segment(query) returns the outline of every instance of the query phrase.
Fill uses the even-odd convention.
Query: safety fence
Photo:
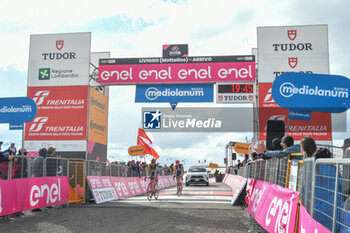
[[[239,169],[237,175],[259,181],[263,181],[296,191],[299,193],[301,203],[314,219],[332,232],[350,232],[350,158],[350,149],[348,149],[344,155],[341,155],[341,159],[319,159],[309,158],[303,159],[301,155],[291,156],[287,158],[274,158],[266,160],[260,159],[249,163]],[[228,170],[228,174],[235,174],[232,168]]]
[[[87,172],[87,176],[103,176],[124,177],[131,177],[148,176],[148,171],[147,166],[143,167],[131,165],[129,166],[125,164],[116,164],[103,162],[99,161],[89,160],[87,162],[86,160]],[[172,175],[172,170],[169,168],[159,168],[159,172],[161,176]]]

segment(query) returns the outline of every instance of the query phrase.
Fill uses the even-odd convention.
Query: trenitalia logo
[[[349,98],[348,94],[348,90],[345,88],[340,87],[336,87],[332,90],[319,88],[319,86],[311,87],[307,85],[303,85],[303,87],[299,88],[294,86],[293,84],[289,82],[285,82],[280,86],[279,91],[282,96],[286,98],[292,97],[294,95],[303,95],[329,97],[340,98],[347,99]]]
[[[43,125],[43,124],[47,123],[48,119],[48,117],[37,117],[32,121],[34,122],[31,126],[29,130],[31,132],[37,132],[41,130]]]
[[[202,89],[198,90],[193,90],[185,91],[179,90],[177,87],[175,90],[167,89],[163,90],[165,91],[160,91],[155,87],[151,87],[147,89],[145,93],[145,97],[149,100],[154,100],[158,98],[159,97],[179,97],[194,96],[201,97],[199,96],[204,96],[204,92]]]
[[[270,88],[264,99],[264,102],[267,103],[273,103],[274,101],[272,95],[272,88]]]
[[[43,90],[45,91],[40,91],[36,92],[34,97],[33,98],[34,101],[37,105],[41,105],[44,101],[45,98],[49,95],[50,91],[48,90]]]

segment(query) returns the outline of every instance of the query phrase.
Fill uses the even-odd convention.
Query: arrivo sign
[[[100,59],[99,74],[98,82],[102,84],[117,84],[158,83],[209,83],[233,81],[255,81],[255,56],[215,56],[213,57],[195,57],[173,58],[136,58],[114,59]]]

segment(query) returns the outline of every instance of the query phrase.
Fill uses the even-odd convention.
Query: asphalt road
[[[100,233],[115,232],[127,233],[136,232],[158,232],[162,233],[189,232],[213,233],[218,232],[264,232],[258,225],[246,212],[242,206],[231,206],[230,202],[232,195],[229,188],[223,184],[213,184],[208,187],[204,186],[191,186],[184,189],[184,195],[180,197],[175,195],[175,189],[169,189],[162,191],[158,200],[153,200],[149,202],[145,196],[135,197],[97,205],[92,203],[83,205],[72,205],[68,208],[63,208],[50,211],[46,213],[38,213],[26,212],[25,216],[11,218],[11,220],[0,220],[0,232],[68,232],[102,232]]]

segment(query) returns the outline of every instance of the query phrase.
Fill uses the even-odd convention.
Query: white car
[[[207,186],[209,186],[209,176],[205,167],[195,166],[191,166],[186,174],[185,184],[188,186],[191,184],[204,184]]]

